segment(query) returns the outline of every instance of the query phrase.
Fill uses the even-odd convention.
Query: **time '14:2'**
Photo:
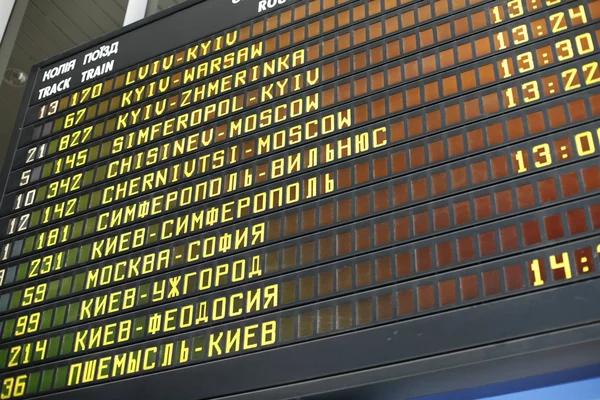
[[[550,269],[554,277],[553,281],[568,280],[573,278],[573,274],[570,257],[573,257],[577,262],[577,275],[583,275],[592,272],[593,266],[593,250],[589,247],[569,252],[563,252],[557,255],[553,255],[549,257]],[[547,281],[544,259],[534,259],[529,265],[531,279],[533,286],[543,286]],[[596,254],[600,254],[600,244],[596,248]]]

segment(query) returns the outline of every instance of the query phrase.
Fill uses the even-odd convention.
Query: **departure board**
[[[259,391],[513,340],[600,321],[596,295],[600,289],[600,0],[194,0],[34,66],[2,177],[0,215],[0,398],[97,399],[205,399],[253,393],[258,400],[286,396]]]

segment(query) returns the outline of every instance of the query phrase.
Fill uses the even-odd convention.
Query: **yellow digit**
[[[550,16],[550,20],[552,25],[552,31],[553,33],[557,33],[567,29],[567,25],[565,21],[565,15],[563,12],[559,12]]]
[[[33,287],[29,287],[24,290],[24,291],[22,303],[22,306],[27,306],[33,303],[33,296],[35,288]]]
[[[586,64],[582,67],[585,77],[586,85],[592,85],[596,83],[600,82],[600,74],[598,74],[599,69],[598,66],[598,62],[594,62]]]
[[[514,18],[523,15],[524,11],[523,5],[521,0],[512,0],[507,3],[509,14],[511,18]]]
[[[9,358],[8,367],[14,367],[19,365],[22,348],[22,346],[18,345],[17,346],[11,347],[10,350],[10,354]]]
[[[91,137],[92,132],[94,128],[93,124],[92,126],[90,126],[83,128],[83,135],[81,141],[83,143],[87,142]]]
[[[82,95],[81,98],[80,103],[82,103],[88,100],[88,96],[91,90],[91,88],[89,87],[85,88],[81,91]]]
[[[59,141],[59,151],[63,151],[69,148],[69,135],[64,135],[66,136],[61,137]]]
[[[492,8],[492,12],[494,17],[494,23],[498,23],[503,21],[500,10],[500,6],[496,6]]]
[[[48,190],[47,199],[50,199],[57,196],[58,194],[59,184],[60,183],[55,181],[48,185]]]
[[[47,289],[47,283],[42,283],[37,286],[35,291],[35,295],[34,302],[37,303],[44,301]]]
[[[92,98],[95,98],[101,95],[103,86],[103,84],[102,82],[97,84],[92,88]]]
[[[66,115],[64,123],[64,129],[66,129],[72,126],[73,126],[75,119],[75,113],[71,113]]]
[[[515,159],[518,165],[518,173],[522,173],[527,171],[527,169],[525,165],[523,153],[521,150],[520,150],[515,153]]]
[[[596,149],[595,145],[591,131],[588,131],[577,134],[575,137],[576,146],[577,150],[579,156],[586,156],[595,153]]]
[[[71,154],[64,157],[65,164],[67,169],[71,169],[74,167],[75,159],[75,154]]]
[[[55,214],[50,214],[52,207],[48,207],[44,209],[43,214],[42,223],[46,223],[53,219],[57,217]]]
[[[75,92],[71,97],[71,102],[70,107],[73,107],[77,105],[78,100],[79,96],[79,92]]]
[[[534,69],[533,56],[531,52],[526,52],[528,53],[524,53],[517,56],[517,59],[519,67],[519,71],[520,73],[524,73],[530,71]],[[522,68],[521,64],[525,64]]]
[[[15,336],[19,336],[24,335],[27,329],[27,325],[28,315],[24,315],[20,317],[17,320],[15,331]]]
[[[536,286],[540,286],[544,284],[544,282],[541,277],[541,272],[539,263],[540,262],[536,259],[532,261],[531,265],[531,269],[534,275],[534,280],[533,285]]]
[[[48,232],[48,236],[47,240],[46,247],[50,247],[56,245],[56,244],[58,240],[59,228],[55,228]]]
[[[63,164],[63,158],[60,158],[56,160],[54,167],[54,174],[58,174],[62,172]]]
[[[27,375],[21,375],[16,378],[16,384],[14,388],[14,394],[13,392],[14,397],[19,397],[24,395],[25,393],[27,379]]]
[[[50,255],[45,257],[42,259],[43,265],[42,263],[42,268],[40,269],[40,273],[42,274],[46,274],[50,272],[52,268],[52,261],[53,257],[54,256]]]
[[[507,108],[511,108],[517,106],[517,104],[515,100],[515,97],[514,92],[515,88],[511,88],[507,90],[506,89],[505,94],[507,98]]]
[[[573,68],[571,68],[561,73],[562,78],[565,85],[565,91],[568,91],[577,89],[581,87],[581,85],[576,78],[577,78],[578,73],[577,69]]]
[[[538,168],[544,167],[549,165],[552,164],[552,158],[550,154],[550,148],[548,144],[544,144],[533,147],[533,150],[534,154],[543,159],[543,161],[535,161],[535,166]]]
[[[567,279],[571,279],[572,277],[571,268],[569,260],[568,253],[566,251],[561,254],[562,258],[562,262],[557,262],[555,254],[550,257],[551,267],[552,270],[562,269],[564,270],[565,278]]]
[[[55,270],[60,270],[62,266],[63,258],[65,253],[64,252],[60,252],[56,255],[55,264],[54,262]]]
[[[86,107],[78,111],[77,112],[77,117],[76,124],[80,124],[84,119],[85,114],[87,110],[87,107]]]
[[[27,330],[28,333],[32,333],[38,330],[39,327],[40,317],[41,314],[38,312],[30,315],[29,322]]]
[[[569,9],[569,16],[572,22],[574,22],[574,20],[578,18],[580,20],[579,24],[584,24],[588,23],[586,12],[583,5],[579,5],[579,6]]]
[[[39,272],[38,271],[40,264],[41,260],[39,259],[34,259],[31,263],[31,268],[28,274],[28,278],[31,278],[37,276]]]
[[[570,59],[574,57],[573,49],[571,41],[569,39],[565,39],[556,43],[555,46],[557,50],[558,59],[561,61]]]
[[[503,74],[503,78],[507,78],[513,75],[512,74],[510,71],[510,66],[512,66],[512,60],[508,59],[503,59],[500,64],[502,69]]]
[[[72,148],[78,145],[79,145],[81,135],[81,131],[79,130],[74,132],[73,131],[69,146],[69,148]]]
[[[85,164],[87,161],[89,150],[90,149],[85,149],[77,153],[77,157],[76,166],[80,166],[85,165]]]
[[[2,386],[2,391],[0,394],[0,399],[10,399],[12,396],[13,389],[14,383],[14,378],[10,377],[5,379],[4,380]]]
[[[81,172],[80,174],[74,175],[73,178],[72,183],[69,178],[69,180],[70,188],[67,190],[70,191],[80,190],[81,186],[83,175]],[[89,173],[86,173],[86,175],[89,175]]]
[[[527,103],[538,100],[540,97],[539,87],[537,81],[532,81],[526,83],[522,85],[524,96],[524,102]]]
[[[495,34],[497,47],[496,51],[497,50],[502,50],[507,48],[506,41],[507,41],[507,37],[505,40],[505,32],[499,32],[496,36]]]
[[[37,250],[43,249],[46,238],[46,232],[42,232],[36,237],[35,248]]]
[[[514,39],[514,43],[516,44],[520,44],[529,41],[529,36],[526,25],[521,25],[512,29],[512,31]]]
[[[70,225],[66,225],[62,228],[61,232],[61,236],[59,240],[62,243],[66,242],[69,238],[70,232]]]
[[[575,39],[578,52],[580,55],[584,55],[589,53],[595,50],[595,48],[592,37],[590,33],[583,33],[585,34],[578,35]]]

